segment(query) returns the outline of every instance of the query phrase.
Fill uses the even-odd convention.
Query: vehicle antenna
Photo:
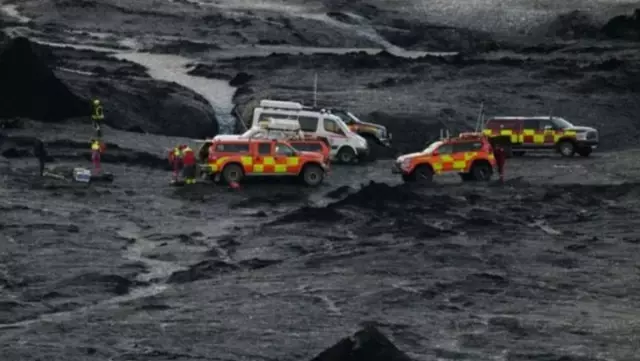
[[[314,75],[314,83],[313,92],[314,102],[313,104],[314,108],[317,108],[317,88],[318,76],[317,71]]]
[[[479,132],[484,126],[483,122],[484,112],[484,102],[481,102],[481,106],[477,120],[475,130],[475,132]]]

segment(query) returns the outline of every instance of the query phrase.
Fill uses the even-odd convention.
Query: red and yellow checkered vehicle
[[[317,152],[309,152],[296,150],[287,141],[266,139],[224,138],[212,140],[208,151],[207,164],[203,170],[208,173],[216,180],[223,180],[228,183],[239,183],[243,178],[251,176],[292,176],[299,177],[306,185],[314,187],[320,185],[330,170],[324,154]]]
[[[393,173],[400,174],[405,182],[418,182],[425,183],[432,182],[434,175],[454,172],[459,174],[463,181],[487,181],[491,179],[496,163],[492,147],[488,139],[480,133],[461,133],[458,137],[445,139],[434,142],[422,151],[401,156],[395,162],[392,169]]]

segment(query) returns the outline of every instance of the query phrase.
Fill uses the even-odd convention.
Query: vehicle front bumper
[[[384,146],[387,147],[391,147],[391,136],[390,133],[388,138],[379,138],[379,142]]]
[[[358,159],[363,159],[369,156],[370,152],[370,149],[368,148],[356,148],[356,151]]]
[[[394,162],[391,168],[391,173],[394,174],[407,174],[407,172],[401,168],[401,164],[397,162]]]
[[[579,148],[589,148],[596,149],[599,145],[599,141],[597,140],[578,140],[577,139],[576,144]]]

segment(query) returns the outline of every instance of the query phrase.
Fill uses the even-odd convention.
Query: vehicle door
[[[255,144],[256,149],[254,153],[253,166],[252,173],[256,175],[269,175],[274,173],[275,167],[276,162],[273,156],[273,142],[260,142]]]
[[[282,175],[283,174],[297,174],[300,166],[300,159],[298,155],[296,150],[287,144],[279,142],[275,143],[275,149],[274,156],[275,160],[274,173]]]
[[[329,141],[332,153],[338,151],[338,149],[344,145],[347,145],[349,140],[346,135],[337,122],[333,119],[325,117],[322,123],[324,131]]]
[[[454,171],[459,172],[468,172],[474,159],[477,157],[477,153],[481,150],[482,146],[482,142],[478,140],[479,141],[467,141],[453,144],[452,151],[453,163],[452,167]]]
[[[434,170],[434,173],[439,174],[453,170],[453,163],[454,161],[452,156],[453,150],[452,144],[444,144],[435,149],[435,154],[432,158],[432,166]]]
[[[527,147],[535,147],[540,146],[544,144],[544,136],[542,132],[540,132],[538,119],[527,118],[523,120],[522,144]]]
[[[550,119],[541,119],[539,126],[539,130],[543,135],[543,144],[546,146],[551,146],[555,145],[556,132],[558,131],[556,124]]]

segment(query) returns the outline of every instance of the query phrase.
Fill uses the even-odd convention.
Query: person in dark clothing
[[[496,161],[499,175],[501,183],[502,182],[504,182],[504,171],[506,160],[506,152],[503,145],[502,145],[498,143],[494,147],[494,154]]]
[[[37,139],[35,140],[34,146],[33,153],[34,151],[34,156],[38,159],[39,163],[39,172],[40,176],[43,176],[46,160],[48,155],[43,142],[41,140]]]

